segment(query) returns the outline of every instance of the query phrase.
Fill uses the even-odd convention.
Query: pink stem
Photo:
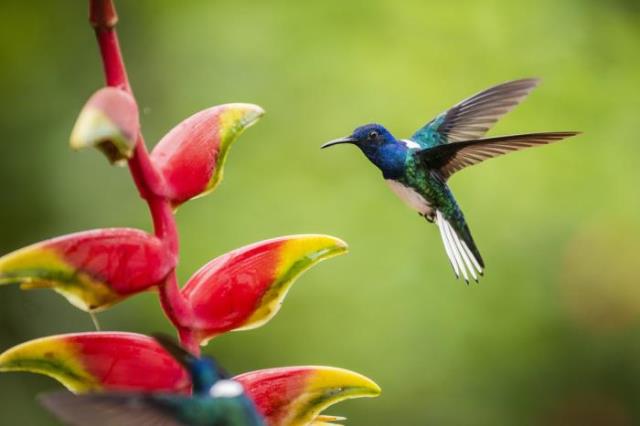
[[[178,329],[180,341],[182,346],[193,354],[197,356],[201,356],[201,350],[199,342],[196,338],[193,330],[187,329]]]
[[[142,198],[146,200],[152,217],[155,235],[165,243],[173,255],[177,258],[179,254],[179,241],[176,223],[171,204],[163,194],[163,180],[151,162],[143,137],[141,133],[137,136],[137,143],[132,157],[128,162],[130,172]],[[123,60],[115,27],[118,20],[114,5],[112,0],[90,0],[89,20],[95,31],[99,46],[102,59],[106,83],[109,86],[121,88],[133,95],[128,79],[125,65]],[[193,312],[189,303],[180,291],[174,269],[170,273],[165,282],[159,286],[161,302],[166,315],[178,329],[182,343],[186,347],[199,353],[199,347],[187,330],[192,323]]]
[[[120,88],[126,91],[131,92],[125,67],[121,56],[119,43],[117,35],[113,27],[106,27],[96,26],[95,30],[103,61],[103,67],[107,85]]]
[[[196,355],[200,355],[200,348],[199,343],[195,338],[192,329],[194,318],[192,309],[190,305],[180,292],[175,274],[173,273],[161,284],[159,288],[161,304],[166,314],[177,328],[182,345],[191,352]]]

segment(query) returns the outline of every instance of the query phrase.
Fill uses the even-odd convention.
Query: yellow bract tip
[[[292,407],[288,419],[284,424],[295,426],[301,426],[310,424],[324,424],[343,419],[335,416],[319,416],[322,411],[343,400],[366,397],[375,397],[381,394],[381,388],[372,380],[362,375],[349,370],[332,367],[311,367],[314,371],[307,381],[305,390],[296,400]]]
[[[343,240],[325,235],[306,234],[282,237],[283,242],[279,250],[279,259],[274,271],[274,277],[269,289],[261,299],[260,304],[248,320],[238,330],[244,330],[256,328],[268,322],[278,312],[287,293],[297,278],[304,272],[319,262],[346,252],[348,246]]]
[[[348,398],[367,397],[373,397],[378,396],[381,392],[381,388],[374,381],[363,375],[346,369],[331,367],[317,367],[317,371],[311,377],[308,382],[308,388],[311,390],[319,390],[324,392],[331,391],[339,391],[334,395],[339,398],[331,403],[334,403]]]
[[[338,238],[326,235],[316,234],[304,234],[292,237],[285,242],[281,250],[281,257],[279,267],[279,274],[282,275],[297,264],[304,263],[304,270],[323,260],[348,252],[348,247],[347,243]]]
[[[93,377],[86,371],[78,360],[73,346],[56,335],[37,339],[15,346],[0,354],[0,372],[31,372],[46,375],[58,381],[71,391],[75,393],[96,390],[100,388]]]
[[[223,177],[223,170],[230,147],[246,129],[256,123],[265,113],[264,109],[254,104],[242,103],[233,103],[222,105],[224,110],[221,114],[219,128],[219,137],[220,141],[214,174],[202,195],[209,193],[214,190],[221,181]]]
[[[87,311],[99,310],[107,307],[123,297],[111,289],[105,284],[76,269],[64,261],[54,250],[43,247],[38,243],[30,246],[20,249],[0,257],[0,285],[13,284],[19,284],[22,290],[26,290],[42,288],[50,288],[62,295],[72,304],[78,308]]]

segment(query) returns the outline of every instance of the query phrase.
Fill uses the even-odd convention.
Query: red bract
[[[223,167],[230,146],[245,129],[253,124],[264,114],[264,110],[255,105],[238,103],[218,106],[201,111],[186,119],[166,134],[153,150],[151,160],[164,180],[164,194],[176,206],[194,197],[213,191],[223,177]]]
[[[234,378],[244,385],[247,395],[251,395],[258,409],[263,414],[269,426],[290,425],[304,425],[309,424],[317,420],[320,413],[331,405],[346,399],[377,396],[381,393],[379,386],[366,377],[348,370],[330,367],[310,366],[275,368],[245,373]]]
[[[0,355],[0,371],[27,371],[47,375],[57,380],[74,393],[100,390],[187,392],[191,385],[189,376],[174,359],[153,338],[139,334],[116,332],[96,333],[79,333],[51,336],[30,341],[14,347]]]
[[[303,272],[321,261],[345,252],[346,244],[337,238],[320,235],[297,235],[264,241],[238,249],[217,258],[205,265],[190,278],[182,292],[193,309],[194,317],[194,324],[191,328],[195,333],[198,341],[205,341],[219,334],[236,329],[246,329],[258,327],[273,317],[279,309],[283,299],[295,279]]]
[[[134,99],[129,93],[115,88],[107,87],[99,90],[88,100],[79,115],[71,135],[70,142],[74,150],[94,145],[106,155],[110,162],[115,163],[132,157],[139,129],[138,107]]]
[[[0,371],[25,371],[47,375],[57,380],[70,390],[77,393],[93,391],[162,392],[187,392],[190,387],[190,379],[184,368],[152,338],[134,333],[77,333],[47,337],[30,341],[8,350],[0,355]],[[371,380],[359,374],[347,370],[321,366],[300,366],[268,369],[245,373],[233,378],[243,385],[247,393],[270,426],[306,425],[322,419],[319,414],[329,406],[346,399],[378,396],[380,388]]]
[[[65,296],[71,303],[83,310],[92,311],[103,309],[130,295],[146,290],[162,281],[175,265],[175,260],[160,239],[137,229],[115,228],[81,232],[41,242],[10,253],[0,258],[0,284],[19,283],[23,289],[42,288],[51,288]]]

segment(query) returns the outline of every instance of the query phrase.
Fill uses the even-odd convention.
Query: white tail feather
[[[449,230],[455,241],[458,251],[463,259],[467,269],[470,273],[475,281],[477,282],[478,280],[476,273],[474,269],[467,253],[464,249],[461,241],[449,223],[447,221],[447,225]]]
[[[464,249],[473,263],[478,273],[482,275],[483,271],[483,269],[480,265],[476,258],[466,244],[467,243],[461,240],[462,246],[463,244]]]
[[[468,282],[469,274],[478,282],[478,274],[482,275],[483,270],[478,261],[464,241],[460,239],[458,235],[452,226],[445,218],[441,211],[436,210],[436,219],[441,235],[445,250],[456,275],[458,278],[461,273],[466,282]]]
[[[446,219],[444,225],[447,238],[457,264],[463,275],[465,282],[469,280],[467,271],[461,257],[455,242],[455,236],[454,238],[455,233],[452,232],[450,227]]]
[[[439,210],[435,212],[437,217],[436,221],[439,227],[440,232],[442,241],[446,252],[450,262],[454,270],[456,277],[459,278],[460,274],[459,269],[447,240],[446,232],[444,227],[446,222],[443,217],[441,212]]]

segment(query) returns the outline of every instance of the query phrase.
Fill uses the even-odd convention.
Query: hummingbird
[[[468,284],[470,275],[476,282],[483,273],[485,264],[472,236],[463,213],[447,183],[449,178],[456,172],[485,160],[523,149],[556,142],[575,135],[580,132],[545,132],[483,138],[487,131],[502,117],[522,101],[540,82],[535,78],[527,78],[507,82],[491,87],[464,100],[438,115],[407,139],[398,139],[380,124],[369,124],[356,128],[351,135],[325,143],[321,148],[325,148],[339,144],[355,144],[381,172],[388,186],[406,204],[430,222],[438,226],[445,251],[457,278],[461,275]]]
[[[165,393],[138,393],[112,392],[75,395],[67,391],[45,394],[40,397],[40,402],[66,424],[81,426],[113,426],[117,425],[176,426],[266,426],[253,403],[245,394],[241,384],[229,378],[228,374],[210,357],[196,357],[182,348],[170,338],[162,335],[155,335],[156,340],[188,371],[192,381],[192,395]]]

